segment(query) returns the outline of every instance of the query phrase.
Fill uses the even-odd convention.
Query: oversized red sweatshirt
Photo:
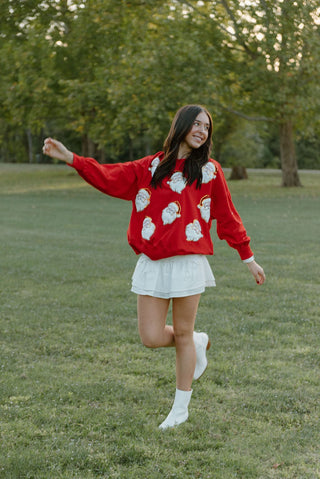
[[[81,157],[74,154],[72,165],[83,179],[102,192],[111,196],[131,201],[133,207],[127,235],[129,244],[137,254],[143,253],[153,260],[179,255],[196,254],[213,255],[213,245],[210,232],[212,220],[216,220],[218,237],[227,241],[229,245],[237,250],[242,260],[250,258],[253,254],[249,245],[250,239],[235,208],[220,164],[211,159],[202,168],[202,184],[200,189],[196,189],[196,182],[189,186],[182,174],[185,159],[177,160],[176,167],[170,178],[164,179],[161,186],[152,189],[150,182],[155,169],[163,157],[163,152],[134,161],[114,164],[100,164],[94,159]]]

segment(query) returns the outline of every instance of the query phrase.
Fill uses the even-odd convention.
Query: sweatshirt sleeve
[[[82,157],[75,154],[73,156],[73,164],[68,165],[76,169],[79,175],[88,183],[103,193],[126,200],[132,200],[135,196],[137,192],[137,186],[138,182],[137,175],[137,169],[135,162],[131,162],[111,164],[101,164],[92,158]]]
[[[242,260],[245,260],[252,257],[253,253],[249,245],[250,241],[250,238],[247,234],[241,219],[232,201],[231,195],[221,167],[219,164],[217,177],[216,177],[214,186],[212,202],[212,219],[215,219],[217,223],[217,232],[219,239],[224,240],[233,248],[237,250]]]

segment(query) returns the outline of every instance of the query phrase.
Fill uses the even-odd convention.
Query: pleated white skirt
[[[203,293],[206,287],[212,287],[216,285],[214,276],[211,269],[208,261],[205,255],[186,255],[167,258],[154,261],[142,253],[138,261],[132,277],[132,286],[131,291],[140,295],[147,295],[162,298],[166,298],[183,297]]]

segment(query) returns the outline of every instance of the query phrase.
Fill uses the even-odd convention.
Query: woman
[[[128,232],[128,240],[134,251],[140,256],[132,278],[132,291],[137,294],[138,326],[141,339],[144,345],[151,348],[166,347],[176,347],[176,391],[173,405],[169,414],[159,427],[164,430],[182,423],[188,419],[188,407],[192,392],[192,382],[203,374],[207,366],[206,350],[211,346],[207,333],[194,333],[194,325],[201,294],[207,286],[215,286],[215,280],[205,255],[214,253],[210,232],[212,220],[216,219],[218,236],[238,251],[240,257],[247,266],[258,284],[263,284],[265,280],[264,271],[255,261],[249,245],[250,239],[234,206],[220,164],[210,158],[212,129],[212,120],[208,111],[200,105],[188,105],[179,109],[173,121],[162,152],[132,162],[100,165],[94,159],[81,157],[71,152],[61,143],[49,138],[45,140],[43,150],[45,154],[68,163],[91,185],[109,195],[132,201],[133,206]],[[165,324],[170,301],[172,301],[172,326]]]

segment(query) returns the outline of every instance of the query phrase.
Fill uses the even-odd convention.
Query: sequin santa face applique
[[[163,209],[162,214],[162,220],[164,225],[173,223],[176,219],[181,217],[181,207],[180,202],[177,201],[169,203],[167,207]]]
[[[143,210],[149,205],[151,196],[150,190],[146,189],[147,188],[143,188],[138,191],[138,192],[135,199],[135,203],[137,212],[139,212]]]
[[[202,183],[208,183],[212,180],[216,178],[217,170],[215,166],[212,162],[207,162],[202,168]]]
[[[149,169],[151,171],[151,175],[153,176],[156,169],[160,162],[160,161],[159,157],[155,157],[151,163],[151,167],[150,165]]]
[[[197,206],[200,210],[200,212],[202,219],[208,223],[210,218],[210,212],[211,198],[207,195],[200,200],[200,202]]]
[[[180,194],[186,186],[186,180],[183,176],[182,172],[177,172],[173,173],[170,179],[167,183],[168,183],[172,191],[176,192]]]
[[[201,229],[201,226],[198,220],[194,220],[193,223],[188,224],[186,227],[186,235],[187,241],[192,241],[196,242],[197,241],[203,237]]]
[[[154,233],[156,227],[155,226],[155,225],[150,217],[145,217],[144,222],[143,220],[143,225],[141,233],[142,238],[146,240],[150,240],[151,237]]]

